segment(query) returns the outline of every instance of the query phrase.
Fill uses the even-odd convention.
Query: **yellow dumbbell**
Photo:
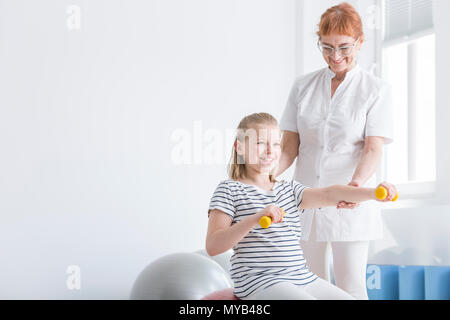
[[[260,226],[265,229],[270,227],[270,226],[272,223],[272,218],[268,216],[264,216],[260,218],[259,223]],[[285,213],[284,209],[282,209],[283,213],[283,218],[285,215]]]
[[[387,197],[388,193],[385,187],[380,186],[375,190],[375,194],[376,198],[380,200],[384,200]],[[392,200],[393,202],[398,200],[399,196],[398,192],[395,197]]]

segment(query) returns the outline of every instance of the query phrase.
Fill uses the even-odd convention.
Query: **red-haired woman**
[[[297,159],[294,179],[312,187],[323,187],[335,184],[347,184],[353,186],[376,186],[375,173],[381,158],[383,145],[392,142],[393,131],[390,87],[385,82],[360,68],[357,62],[357,55],[364,41],[361,17],[349,3],[342,3],[327,10],[322,16],[319,24],[318,37],[318,47],[328,67],[300,77],[295,81],[279,126],[284,132],[282,142],[282,153],[277,176],[281,174]],[[310,271],[329,281],[329,250],[331,246],[336,285],[358,299],[367,299],[366,282],[366,269],[369,241],[382,238],[382,222],[380,212],[374,203],[348,203],[342,202],[335,208],[327,208],[307,210],[301,215],[302,230],[302,246]]]

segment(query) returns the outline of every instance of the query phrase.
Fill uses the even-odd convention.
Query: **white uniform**
[[[362,155],[365,138],[369,136],[385,137],[385,143],[391,143],[393,135],[393,124],[391,94],[391,88],[387,83],[356,66],[352,70],[348,71],[343,82],[338,87],[332,99],[331,96],[331,81],[335,75],[328,67],[298,78],[294,84],[280,123],[280,129],[299,133],[300,139],[299,155],[296,163],[295,180],[309,187],[322,187],[338,184],[349,184]],[[308,240],[314,215],[315,220],[316,241],[366,241],[382,238],[382,221],[377,202],[370,201],[361,203],[356,209],[338,209],[331,207],[305,211],[302,215],[302,240]],[[375,186],[375,175],[374,174],[364,186]]]

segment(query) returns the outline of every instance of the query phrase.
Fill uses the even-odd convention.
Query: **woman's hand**
[[[355,203],[342,201],[338,203],[337,208],[338,209],[353,209],[359,206],[359,203]],[[359,183],[355,181],[352,181],[347,185],[352,186],[359,187]]]
[[[272,220],[273,223],[278,223],[282,222],[283,218],[283,213],[285,212],[281,208],[274,205],[268,205],[267,207],[260,211],[257,215],[257,221],[259,221],[261,217],[265,216],[269,216]]]
[[[377,187],[377,188],[382,187],[386,189],[387,190],[387,194],[386,198],[382,200],[378,199],[376,200],[382,202],[387,202],[392,201],[397,194],[398,192],[396,186],[390,183],[386,182],[381,182]]]

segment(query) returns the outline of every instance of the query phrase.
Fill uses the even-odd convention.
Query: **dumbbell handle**
[[[270,227],[270,226],[272,223],[272,218],[269,216],[264,216],[260,218],[259,223],[260,226],[265,229]],[[285,216],[285,212],[283,208],[283,217]]]
[[[387,196],[388,195],[388,191],[384,187],[380,186],[375,190],[375,194],[376,198],[380,200],[384,200]],[[397,201],[399,197],[399,196],[398,192],[395,197],[392,200],[392,202]]]

